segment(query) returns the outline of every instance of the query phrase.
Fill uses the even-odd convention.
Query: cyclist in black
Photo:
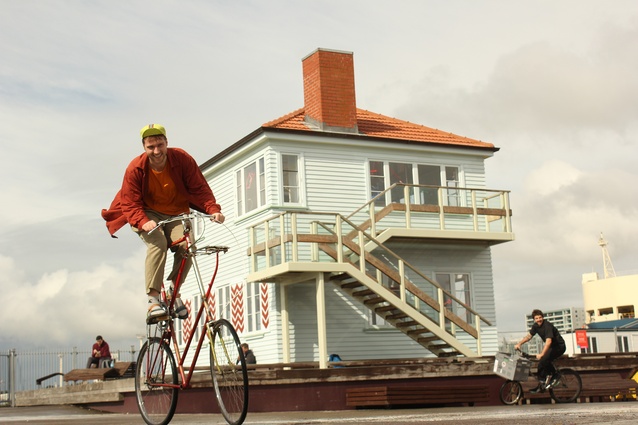
[[[544,319],[543,311],[536,309],[531,313],[535,323],[532,326],[529,332],[514,348],[519,351],[521,346],[529,341],[534,335],[538,334],[545,344],[541,353],[536,355],[539,360],[537,377],[539,381],[538,387],[530,391],[534,393],[542,392],[554,385],[553,378],[556,370],[551,362],[560,357],[566,350],[566,346],[564,340],[555,326]]]

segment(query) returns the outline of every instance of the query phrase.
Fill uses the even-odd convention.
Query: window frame
[[[393,184],[392,171],[392,165],[411,165],[411,172],[407,177],[407,184],[428,184],[447,188],[443,197],[443,206],[466,206],[467,201],[459,187],[464,187],[465,174],[462,165],[414,162],[382,160],[384,159],[367,158],[367,177],[368,194],[371,199],[388,188]],[[420,167],[434,167],[438,168],[438,184],[433,184],[430,182],[422,183],[419,178],[423,175],[420,171]],[[385,196],[380,198],[375,201],[375,206],[379,207],[383,207],[392,202],[404,202],[402,193],[397,196],[393,191],[385,193]],[[418,193],[418,202],[423,205],[425,200],[424,195],[426,188],[421,188]],[[414,204],[414,191],[411,191],[410,198],[410,202]],[[455,179],[451,180],[451,172],[455,173]],[[437,197],[436,205],[438,205],[438,195]],[[383,167],[375,166],[379,164]],[[448,186],[451,182],[453,185]]]
[[[305,179],[303,174],[304,168],[304,159],[302,154],[297,152],[279,152],[279,167],[278,171],[279,185],[278,184],[280,204],[288,206],[296,206],[301,207],[305,205],[305,190],[304,183]],[[284,164],[284,157],[288,156],[296,157],[297,171],[296,169],[297,177],[297,186],[298,199],[296,202],[292,201],[286,201],[286,182]]]
[[[261,155],[244,163],[235,170],[234,174],[235,182],[236,212],[238,217],[245,216],[261,209],[266,206],[267,200],[266,188],[267,188],[266,176],[265,155]],[[248,210],[249,200],[247,188],[247,179],[251,185],[254,183],[254,190],[251,188],[251,194],[254,198],[255,206]],[[254,176],[248,175],[253,171],[249,169],[254,165]]]

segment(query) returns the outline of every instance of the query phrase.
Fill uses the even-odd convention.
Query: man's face
[[[533,317],[535,323],[540,326],[543,323],[544,319],[542,315],[537,315]]]
[[[101,346],[103,342],[103,341],[102,339],[98,339],[97,342],[98,345]]]
[[[151,165],[158,166],[162,166],[165,164],[167,153],[167,141],[165,137],[161,136],[150,136],[144,139],[144,149],[150,161]]]

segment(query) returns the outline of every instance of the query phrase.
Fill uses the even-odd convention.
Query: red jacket
[[[101,215],[106,221],[106,225],[111,236],[127,223],[136,228],[141,228],[149,219],[145,213],[144,197],[147,193],[148,185],[149,163],[145,152],[131,161],[126,170],[121,189],[116,195],[108,210],[103,209]],[[188,199],[191,208],[209,214],[221,212],[221,207],[217,203],[210,187],[194,159],[184,150],[177,148],[167,148],[168,161],[167,166],[178,191]]]
[[[102,358],[111,357],[111,355],[108,343],[104,340],[100,346],[97,342],[93,344],[92,350],[91,357],[96,357],[94,352],[98,351],[100,354],[99,358],[100,357]]]

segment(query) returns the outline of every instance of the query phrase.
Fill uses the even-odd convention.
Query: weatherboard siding
[[[368,168],[370,160],[425,164],[454,165],[460,167],[461,187],[485,188],[484,153],[463,151],[459,153],[426,146],[372,143],[355,143],[333,139],[328,143],[271,139],[254,149],[247,149],[240,155],[232,156],[221,166],[207,172],[207,177],[226,216],[226,226],[208,226],[203,244],[229,245],[231,249],[228,253],[220,256],[220,267],[215,288],[243,283],[249,271],[249,258],[246,254],[249,244],[248,227],[287,209],[296,209],[340,213],[346,216],[366,203],[370,197]],[[374,327],[368,324],[368,310],[339,289],[330,282],[326,282],[326,305],[329,353],[337,352],[345,359],[400,358],[427,356],[428,352],[396,329]],[[405,250],[399,255],[405,255],[410,263],[423,267],[426,274],[445,269],[471,272],[473,301],[477,310],[491,320],[495,316],[490,252],[489,248],[467,249],[461,246],[452,254],[449,249],[428,245],[425,251]],[[287,286],[290,320],[291,352],[293,361],[318,360],[318,347],[315,285],[315,281]],[[256,332],[245,332],[239,337],[250,344],[260,363],[283,361],[281,334],[281,286],[269,284],[269,327]],[[264,158],[266,181],[266,205],[242,216],[237,216],[235,172],[261,157]],[[281,188],[281,154],[299,154],[302,201],[300,205],[284,205]],[[204,277],[210,276],[215,268],[211,257],[201,257],[200,269]],[[183,297],[189,297],[196,292],[192,271],[183,289]],[[493,334],[494,343],[484,340],[484,349],[496,346],[496,332],[485,328],[484,335]]]

